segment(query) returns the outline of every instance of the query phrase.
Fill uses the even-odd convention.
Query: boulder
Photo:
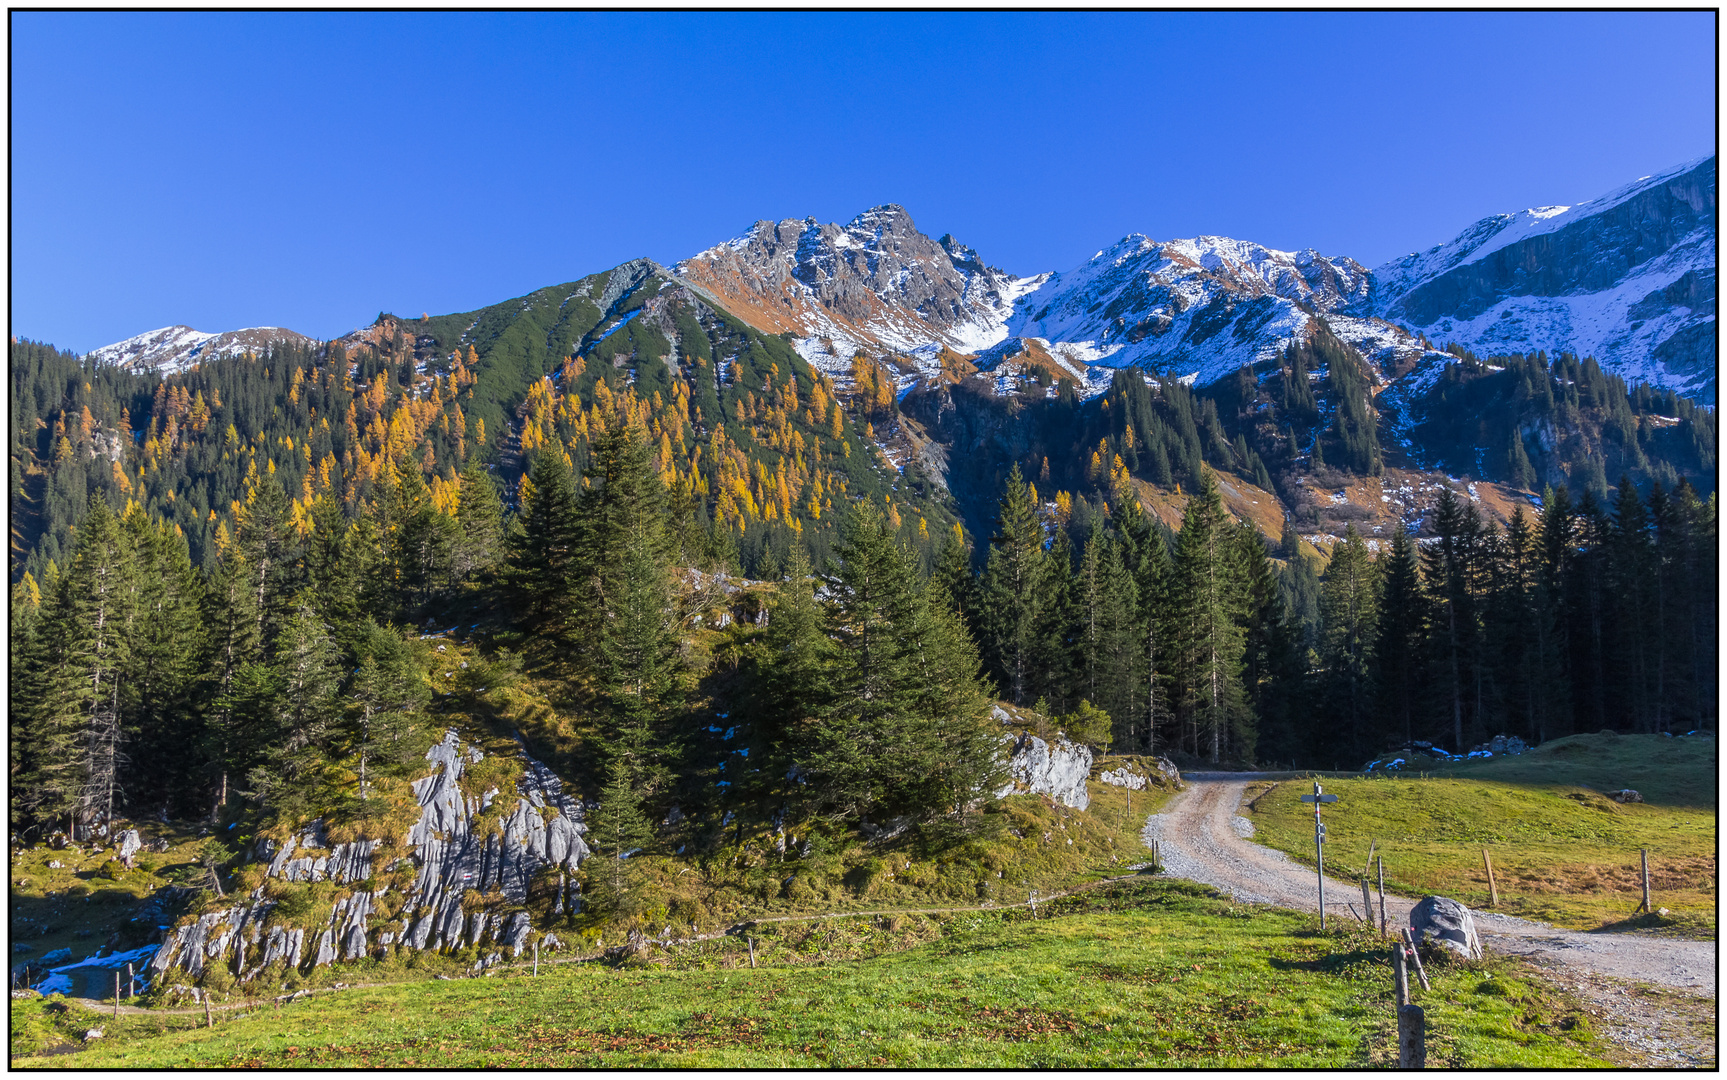
[[[1410,926],[1418,942],[1430,934],[1441,944],[1468,959],[1482,959],[1482,947],[1470,910],[1464,905],[1452,899],[1439,896],[1427,896],[1410,911]]]
[[[1626,788],[1605,793],[1618,803],[1640,803],[1644,801],[1640,793],[1633,789]]]
[[[139,833],[134,828],[124,832],[120,838],[119,857],[128,869],[134,868],[134,856],[143,846]]]

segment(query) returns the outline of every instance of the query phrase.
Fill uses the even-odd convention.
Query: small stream
[[[46,996],[57,992],[66,996],[102,1000],[113,1000],[115,988],[115,974],[119,973],[122,998],[131,996],[126,987],[126,965],[132,964],[135,976],[132,993],[141,993],[148,985],[145,969],[160,945],[149,945],[135,950],[98,957],[92,956],[76,962],[51,969],[43,980],[31,988]]]

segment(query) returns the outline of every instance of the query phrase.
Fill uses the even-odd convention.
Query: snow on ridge
[[[91,351],[87,356],[99,363],[119,365],[139,371],[178,373],[208,359],[240,355],[277,341],[306,339],[295,331],[273,326],[250,327],[218,333],[201,332],[184,325],[176,325],[147,332]]]
[[[1643,192],[1698,168],[1714,156],[1708,155],[1629,183],[1598,197],[1568,206],[1546,206],[1487,216],[1473,223],[1451,240],[1422,252],[1411,253],[1388,262],[1372,271],[1382,295],[1400,296],[1423,282],[1455,268],[1476,262],[1499,250],[1530,237],[1557,231],[1583,219],[1605,212]]]

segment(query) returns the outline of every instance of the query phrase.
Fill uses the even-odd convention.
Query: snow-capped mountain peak
[[[176,325],[151,331],[93,350],[89,355],[99,362],[124,366],[139,372],[153,371],[163,374],[177,373],[214,358],[260,352],[271,344],[282,342],[308,343],[312,340],[294,331],[278,327],[255,327],[219,333],[200,332],[186,325]]]

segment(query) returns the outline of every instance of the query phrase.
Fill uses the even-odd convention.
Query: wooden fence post
[[[750,965],[752,969],[756,968],[756,962],[755,945],[753,937],[747,938],[750,960]]]
[[[114,1010],[114,1015],[116,1022],[119,1020],[120,1012],[120,975],[118,969],[115,970],[115,987]]]
[[[533,947],[533,976],[537,978],[539,963],[540,943],[536,940]]]
[[[209,993],[206,989],[202,995],[207,1028],[213,1028],[213,1019],[211,1014],[211,1010],[209,997]]]
[[[1377,842],[1375,838],[1370,843],[1370,849],[1364,869],[1362,877],[1366,877],[1373,864],[1376,851]]]
[[[1378,875],[1378,885],[1380,924],[1382,936],[1389,931],[1386,909],[1383,864],[1383,857],[1379,857],[1377,861]]]
[[[1482,851],[1490,890],[1491,906],[1497,907],[1499,903],[1495,877],[1489,851],[1484,847]]]
[[[1425,991],[1431,992],[1431,986],[1419,956],[1418,941],[1412,929],[1406,928],[1402,931],[1409,944],[1409,954],[1414,966],[1419,981]]]
[[[135,997],[135,985],[136,979],[133,964],[129,962],[127,966],[127,997]]]
[[[1654,911],[1651,901],[1648,856],[1647,848],[1641,848],[1641,866],[1642,896],[1639,910],[1646,914]]]
[[[1418,1005],[1406,1004],[1397,1009],[1398,1023],[1399,1067],[1403,1069],[1424,1069],[1426,1057],[1424,1031],[1424,1010]]]
[[[1400,937],[1392,945],[1396,1004],[1399,1008],[1410,1003],[1407,964],[1403,941]]]
[[[1366,922],[1369,927],[1373,926],[1374,922],[1372,908],[1370,887],[1367,879],[1364,875],[1360,880],[1360,884],[1364,902],[1364,910],[1366,914]]]

